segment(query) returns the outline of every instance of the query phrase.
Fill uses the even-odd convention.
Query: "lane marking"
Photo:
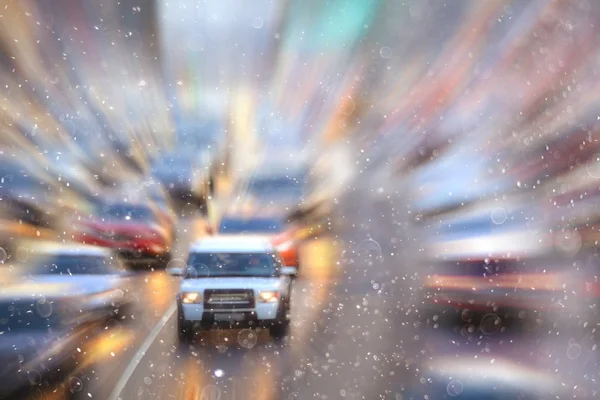
[[[108,400],[118,400],[120,395],[139,364],[158,335],[171,318],[175,312],[177,307],[176,303],[173,303],[161,318],[144,341],[126,368],[118,382],[116,383],[115,387],[108,398]]]

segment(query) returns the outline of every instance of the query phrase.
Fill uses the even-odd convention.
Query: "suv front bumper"
[[[254,309],[218,309],[220,310],[205,309],[204,304],[183,304],[179,302],[179,307],[184,321],[215,322],[215,314],[224,315],[230,314],[236,318],[231,320],[237,322],[254,321],[273,320],[278,319],[281,313],[280,308],[280,302],[274,303],[256,303]],[[241,320],[237,320],[238,316],[243,316]],[[227,320],[222,322],[229,323]]]

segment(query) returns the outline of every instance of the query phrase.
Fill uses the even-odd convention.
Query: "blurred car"
[[[422,384],[418,381],[408,385],[408,390],[404,387],[397,391],[402,393],[401,399],[414,400],[427,398],[434,399],[491,400],[519,399],[524,400],[539,400],[551,398],[570,398],[566,389],[566,385],[562,386],[549,371],[542,367],[534,365],[529,360],[513,359],[500,354],[470,354],[466,356],[461,354],[450,357],[437,357],[428,363],[424,373],[426,384]],[[524,349],[524,355],[530,352]]]
[[[23,388],[39,385],[49,378],[59,380],[67,376],[75,368],[77,351],[93,334],[93,325],[75,318],[77,297],[64,298],[56,288],[28,284],[14,287],[10,294],[0,293],[0,398],[11,395]]]
[[[173,275],[183,276],[180,292],[177,297],[179,339],[186,341],[193,337],[195,328],[210,329],[214,326],[261,326],[269,328],[271,335],[277,338],[285,337],[289,327],[289,313],[291,301],[291,280],[285,278],[295,274],[295,268],[284,266],[276,251],[270,243],[260,238],[244,237],[214,237],[202,240],[191,247],[186,270],[170,270]]]
[[[218,232],[222,234],[232,234],[249,233],[267,237],[276,248],[284,260],[285,265],[299,267],[298,247],[299,241],[295,234],[297,230],[287,223],[287,217],[290,213],[299,208],[303,201],[306,178],[308,170],[303,157],[296,158],[272,156],[267,158],[249,175],[239,181],[234,193],[234,201],[230,206],[230,210],[221,220]]]
[[[576,303],[566,304],[565,291],[574,277],[558,253],[550,257],[542,257],[551,250],[552,239],[534,207],[523,206],[523,202],[516,202],[519,208],[510,203],[494,202],[465,210],[462,215],[445,219],[444,224],[426,231],[426,264],[423,271],[424,308],[426,317],[437,316],[431,323],[448,318],[450,323],[457,319],[466,323],[473,318],[479,320],[489,312],[507,319],[531,320],[543,312],[548,313],[567,307],[575,307]]]
[[[211,192],[211,165],[210,153],[206,152],[193,153],[185,152],[175,152],[163,156],[156,160],[152,168],[152,175],[162,183],[176,201],[185,202],[191,202],[201,207],[206,207],[206,201]]]
[[[49,243],[45,245],[39,243],[32,253],[33,257],[27,261],[27,265],[20,266],[20,272],[27,281],[39,284],[53,284],[61,286],[66,296],[79,296],[81,300],[79,307],[80,312],[87,312],[94,315],[99,319],[106,317],[117,317],[125,320],[132,305],[132,298],[129,294],[129,289],[132,277],[125,267],[112,253],[110,249],[94,246]]]
[[[256,168],[251,176],[239,182],[236,192],[242,204],[250,204],[260,211],[284,215],[300,207],[304,199],[307,174],[307,168],[302,162],[287,158],[281,159],[273,159],[269,158]]]
[[[108,321],[115,318],[127,322],[132,301],[129,293],[130,277],[121,264],[111,256],[110,250],[91,246],[77,246],[52,243],[47,244],[36,242],[37,246],[26,263],[2,270],[3,289],[0,295],[0,386],[0,397],[8,396],[21,389],[42,384],[47,380],[62,382],[77,367],[79,352],[91,338],[95,337],[99,330],[104,330]]]
[[[295,231],[286,227],[285,221],[278,217],[254,215],[247,216],[233,215],[226,215],[221,218],[218,229],[218,234],[223,235],[252,235],[261,237],[269,241],[276,249],[281,256],[286,266],[299,267],[298,247],[298,243],[294,235]]]
[[[121,258],[134,261],[166,264],[171,258],[172,235],[169,227],[163,224],[159,213],[150,204],[142,203],[110,203],[100,207],[97,213],[89,218],[83,218],[76,222],[74,238],[77,242],[112,248]]]

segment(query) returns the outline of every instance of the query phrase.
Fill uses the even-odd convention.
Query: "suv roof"
[[[237,253],[246,252],[273,252],[273,246],[265,239],[253,236],[248,236],[236,235],[234,236],[222,236],[206,238],[200,240],[192,245],[190,252],[233,252]]]

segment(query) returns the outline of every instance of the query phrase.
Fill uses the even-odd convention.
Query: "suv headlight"
[[[182,302],[185,304],[195,304],[200,303],[203,301],[203,297],[200,293],[194,292],[188,292],[182,294]]]
[[[277,291],[260,291],[258,295],[258,301],[261,302],[266,303],[270,303],[277,302],[279,298],[279,292]]]

